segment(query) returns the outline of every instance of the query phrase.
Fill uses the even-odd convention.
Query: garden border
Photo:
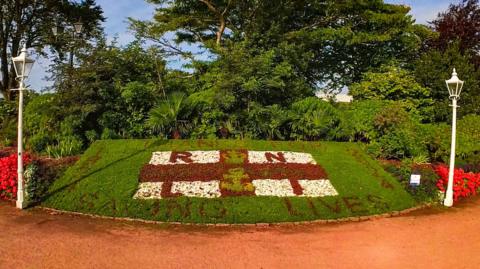
[[[323,219],[308,221],[286,222],[258,223],[196,223],[170,222],[147,220],[136,218],[103,216],[101,215],[85,213],[55,209],[41,206],[33,207],[54,214],[90,217],[88,218],[130,222],[134,222],[146,224],[166,225],[177,226],[184,226],[209,227],[213,226],[218,227],[275,227],[303,225],[326,224],[333,224],[353,222],[357,222],[387,218],[405,215],[411,212],[432,207],[436,203],[426,203],[413,207],[398,211],[394,211],[386,213],[373,215],[343,218],[324,220]]]

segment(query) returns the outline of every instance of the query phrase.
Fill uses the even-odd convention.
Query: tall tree
[[[197,44],[206,48],[218,56],[227,55],[223,51],[238,47],[241,42],[243,47],[250,48],[250,56],[258,55],[274,49],[294,65],[294,70],[298,76],[304,77],[313,88],[321,87],[331,91],[338,90],[351,83],[361,79],[361,75],[371,67],[377,67],[395,58],[399,58],[401,62],[409,62],[415,55],[421,43],[421,31],[408,14],[409,10],[406,6],[387,4],[380,0],[347,0],[343,1],[291,0],[282,0],[276,1],[262,0],[146,0],[158,5],[153,21],[140,21],[131,19],[132,28],[141,36],[156,41],[167,52],[189,57],[188,52],[183,51],[179,45],[184,42]],[[167,37],[173,32],[175,36],[172,43]]]
[[[442,51],[446,50],[450,45],[458,41],[459,48],[462,52],[471,51],[476,53],[480,53],[480,7],[479,0],[463,0],[457,5],[451,4],[447,11],[439,14],[437,18],[433,21],[431,23],[434,30],[439,33],[439,38],[435,40],[435,46]]]
[[[70,2],[66,0],[0,0],[1,11],[0,16],[0,66],[1,71],[0,88],[0,93],[8,100],[13,97],[11,93],[10,89],[17,87],[13,66],[10,59],[18,54],[23,42],[28,48],[32,47],[42,54],[45,47],[51,45],[53,50],[57,51],[61,56],[66,45],[65,42],[60,42],[54,36],[51,29],[58,20],[66,24],[71,24],[79,20],[84,23],[86,38],[90,37],[99,27],[99,23],[104,20],[101,8],[95,2],[95,0],[83,0],[80,2]]]
[[[429,90],[430,96],[434,102],[433,116],[433,120],[438,121],[446,121],[451,119],[451,110],[449,106],[448,92],[445,85],[445,80],[451,78],[452,70],[455,66],[461,80],[465,80],[465,84],[461,94],[459,116],[461,117],[467,114],[476,114],[480,113],[480,80],[480,69],[476,69],[474,65],[471,61],[471,56],[461,53],[458,43],[454,43],[444,51],[432,49],[420,57],[415,63],[415,75],[416,79],[421,85]]]

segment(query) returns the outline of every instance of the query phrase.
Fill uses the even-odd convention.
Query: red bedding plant
[[[17,154],[12,154],[7,157],[0,158],[0,199],[15,199],[17,191]],[[31,161],[31,157],[27,154],[23,155],[24,166],[28,165]]]
[[[454,169],[454,180],[453,191],[454,201],[458,201],[458,199],[468,197],[474,195],[480,190],[480,173],[475,174],[470,172],[468,173],[461,169]],[[446,192],[448,181],[449,168],[444,165],[438,165],[435,170],[440,177],[437,183],[437,186],[441,192]]]
[[[247,164],[235,166],[236,165],[228,165],[220,163],[214,164],[189,164],[167,165],[155,165],[147,164],[141,170],[139,178],[140,182],[152,182],[175,181],[207,181],[220,178],[230,169],[242,167],[252,180],[265,178],[274,179],[282,179],[286,178],[298,180],[303,179],[316,179],[327,178],[327,174],[320,165],[308,164]]]

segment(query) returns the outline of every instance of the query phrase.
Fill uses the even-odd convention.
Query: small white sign
[[[410,180],[410,185],[415,186],[416,186],[420,185],[421,175],[417,174],[412,174]]]

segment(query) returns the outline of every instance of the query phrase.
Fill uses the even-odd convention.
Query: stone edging
[[[158,224],[180,226],[205,226],[228,227],[251,227],[288,226],[297,225],[320,224],[330,224],[352,222],[357,222],[371,220],[394,217],[396,216],[405,215],[414,211],[424,209],[432,206],[434,203],[427,203],[418,206],[399,211],[394,211],[386,213],[374,215],[342,218],[338,219],[320,220],[290,222],[268,223],[242,223],[238,224],[216,223],[193,223],[171,222],[155,221],[124,217],[112,217],[93,214],[84,213],[60,210],[39,206],[35,207],[42,210],[57,214],[73,215],[78,216],[84,216],[97,219],[101,219],[121,221],[137,222],[147,224]]]

